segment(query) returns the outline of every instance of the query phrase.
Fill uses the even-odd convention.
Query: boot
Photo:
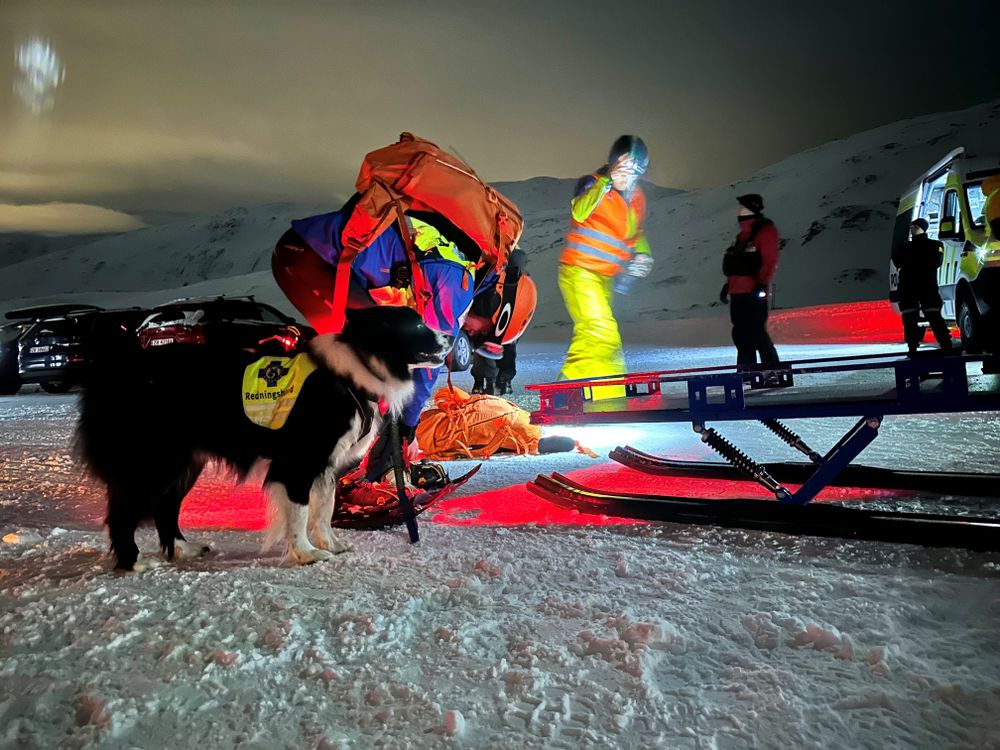
[[[495,395],[500,396],[508,395],[512,393],[512,384],[510,380],[502,376],[501,376],[496,379],[495,390],[496,391]]]
[[[495,388],[493,379],[488,378],[481,380],[476,379],[472,392],[473,395],[495,395]]]
[[[431,491],[440,489],[450,483],[450,479],[442,464],[429,461],[425,459],[410,465],[409,479],[412,486],[418,490]]]

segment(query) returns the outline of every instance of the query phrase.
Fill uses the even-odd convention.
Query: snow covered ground
[[[214,506],[186,515],[192,535],[214,547],[206,558],[125,576],[112,574],[101,527],[101,489],[80,476],[69,452],[76,397],[27,392],[0,403],[0,747],[501,748],[1000,747],[1000,556],[662,525],[581,525],[582,517],[537,523],[501,510],[504,503],[527,502],[518,484],[542,471],[609,468],[606,462],[579,455],[510,458],[488,461],[476,479],[442,509],[414,548],[400,531],[345,533],[355,551],[310,568],[291,567],[276,552],[262,553],[251,517],[261,517],[259,494],[227,491],[218,476],[201,483],[203,505],[234,503],[233,516]],[[867,464],[995,471],[1000,429],[995,417],[890,419],[864,457]],[[600,453],[621,442],[689,458],[710,458],[687,426],[580,429],[576,436]],[[645,349],[630,349],[632,370],[730,361],[731,348]],[[553,379],[563,352],[559,346],[535,344],[521,348],[519,384]],[[794,458],[784,446],[761,429],[736,425],[725,432],[764,459]],[[803,436],[820,448],[834,440],[844,424],[802,425]],[[830,353],[830,346],[784,346],[785,357]],[[155,538],[144,532],[139,546],[151,554]],[[516,399],[530,408],[533,397],[521,392]]]

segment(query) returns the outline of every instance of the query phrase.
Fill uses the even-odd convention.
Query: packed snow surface
[[[342,532],[355,549],[329,562],[300,568],[260,549],[261,536],[236,522],[191,529],[188,537],[212,545],[211,555],[128,575],[112,573],[101,528],[102,490],[80,475],[69,450],[77,397],[25,392],[0,403],[0,747],[23,748],[391,748],[418,747],[517,748],[990,748],[1000,746],[1000,556],[965,552],[652,524],[602,525],[477,523],[477,502],[503,503],[503,489],[543,471],[601,467],[603,462],[580,455],[494,459],[463,490],[461,524],[444,508],[435,522],[423,522],[421,544],[411,547],[402,531]],[[984,470],[994,469],[1000,433],[995,419],[947,417],[888,421],[864,459],[875,465]],[[618,442],[689,458],[709,458],[687,426],[580,429],[577,436],[602,453]],[[703,364],[731,359],[729,349],[630,351],[632,369]],[[521,351],[519,384],[551,379],[563,353],[558,347],[535,345]],[[744,424],[725,431],[763,459],[792,459],[791,453],[765,432]],[[844,424],[798,424],[817,447],[833,442]],[[786,357],[830,352],[817,347],[783,347]],[[155,534],[143,530],[138,541],[145,554],[155,554]],[[533,397],[520,391],[516,400],[530,407]]]

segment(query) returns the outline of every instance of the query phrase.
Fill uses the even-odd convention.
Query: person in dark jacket
[[[905,339],[911,354],[916,351],[923,337],[923,331],[919,325],[921,310],[943,352],[953,349],[950,332],[940,312],[943,304],[938,288],[937,273],[943,262],[944,247],[942,243],[927,236],[928,221],[919,217],[910,224],[910,241],[900,243],[893,252],[892,259],[899,272],[898,293]]]
[[[471,373],[474,381],[472,394],[499,395],[509,395],[512,391],[512,383],[516,375],[516,341],[503,345],[501,359],[496,359],[485,356],[479,346],[489,320],[499,307],[500,299],[499,295],[494,291],[488,294],[481,294],[474,299],[470,313],[467,319],[467,331],[472,330],[470,337],[475,349],[472,359]],[[526,253],[518,248],[511,251],[506,270],[506,283],[515,283],[526,270]]]
[[[763,215],[764,202],[759,194],[746,194],[738,197],[737,217],[740,229],[735,242],[725,252],[723,260],[723,273],[728,277],[720,293],[720,301],[729,303],[732,326],[732,337],[737,350],[737,364],[744,368],[756,365],[760,356],[760,365],[775,365],[781,360],[767,330],[767,323],[772,281],[778,265],[780,240],[778,232],[772,221]]]

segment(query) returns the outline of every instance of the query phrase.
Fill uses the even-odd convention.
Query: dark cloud
[[[942,3],[907,0],[827,3],[749,2],[600,2],[557,0],[538,2],[271,2],[207,3],[178,0],[80,3],[9,0],[0,5],[1,74],[13,80],[13,48],[34,35],[52,41],[67,70],[50,111],[38,113],[20,103],[10,84],[0,88],[0,203],[60,201],[95,203],[121,211],[196,210],[249,202],[334,200],[348,192],[362,154],[410,130],[457,150],[489,180],[513,180],[538,175],[574,176],[599,164],[613,138],[624,131],[642,134],[652,151],[651,179],[663,185],[687,187],[727,182],[803,148],[903,117],[969,105],[1000,95],[988,30],[1000,27],[1000,3],[990,0]]]

